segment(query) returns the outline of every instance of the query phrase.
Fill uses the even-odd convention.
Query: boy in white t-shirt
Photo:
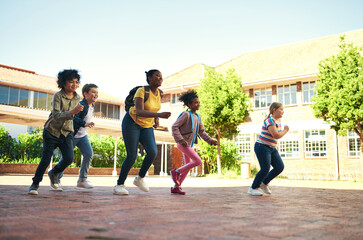
[[[77,187],[84,188],[94,188],[87,179],[90,165],[93,155],[93,150],[88,138],[87,128],[92,128],[95,124],[91,121],[94,114],[94,105],[97,100],[98,96],[98,89],[97,85],[93,84],[85,84],[82,89],[82,93],[84,97],[80,102],[84,107],[83,110],[74,116],[73,120],[74,134],[74,138],[73,142],[75,147],[77,146],[81,153],[83,158],[82,159],[81,165],[79,173],[79,178],[77,183]],[[63,173],[59,175],[59,184],[62,177]],[[63,190],[61,187],[57,189],[59,191]]]

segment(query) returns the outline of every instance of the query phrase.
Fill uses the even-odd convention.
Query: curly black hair
[[[191,104],[195,98],[198,98],[197,92],[194,90],[190,90],[186,92],[179,97],[179,101],[183,102],[184,104],[184,106],[189,107],[189,104]]]
[[[79,75],[78,70],[70,69],[66,69],[68,70],[63,70],[59,72],[57,78],[59,79],[57,80],[58,88],[59,88],[63,89],[66,83],[66,81],[70,81],[76,78],[79,82],[80,84],[80,80],[81,76]]]
[[[146,80],[149,85],[149,77],[153,77],[151,76],[156,72],[160,72],[160,71],[156,69],[152,69],[148,71],[145,71],[146,76]]]

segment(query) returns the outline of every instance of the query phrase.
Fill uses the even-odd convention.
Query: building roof
[[[205,65],[201,63],[198,63],[191,66],[172,75],[165,78],[162,87],[162,89],[166,89],[171,86],[180,86],[188,84],[199,83],[200,79],[205,76],[204,75],[204,67]]]
[[[5,65],[0,64],[0,82],[4,83],[11,86],[15,86],[20,88],[24,88],[24,87],[28,89],[40,91],[44,91],[50,93],[54,93],[60,90],[59,89],[56,82],[57,78],[37,74],[33,71],[27,70]],[[122,104],[123,100],[106,93],[99,91],[99,99],[103,102],[108,102],[118,104]],[[77,90],[78,94],[82,95],[81,91],[83,84]]]
[[[363,46],[363,29],[353,31],[305,41],[290,44],[258,51],[246,53],[229,61],[213,68],[218,72],[224,72],[230,68],[235,68],[236,72],[242,79],[242,83],[248,83],[266,79],[276,79],[290,76],[312,74],[318,73],[318,63],[323,59],[329,57],[338,53],[339,49],[338,45],[341,37],[345,33],[347,43],[351,42],[356,46]],[[172,86],[180,86],[184,84],[197,83],[203,76],[204,71],[203,64],[199,63],[172,75],[164,79],[163,89],[172,89]]]

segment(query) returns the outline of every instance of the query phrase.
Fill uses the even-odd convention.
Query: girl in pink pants
[[[193,144],[198,142],[197,136],[199,135],[201,138],[211,145],[217,145],[217,141],[213,139],[206,133],[200,117],[196,112],[200,106],[200,102],[196,92],[194,90],[190,90],[179,97],[179,100],[183,102],[190,110],[182,113],[175,122],[172,127],[172,134],[177,144],[178,149],[183,153],[183,156],[185,165],[177,169],[170,170],[171,176],[175,184],[175,186],[171,188],[171,193],[180,194],[186,194],[181,190],[181,185],[191,169],[198,166],[202,163],[200,156],[195,152],[193,148]]]

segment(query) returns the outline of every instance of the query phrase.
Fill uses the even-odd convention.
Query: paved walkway
[[[171,178],[153,176],[145,178],[152,191],[145,193],[132,186],[133,177],[129,177],[126,183],[130,192],[130,196],[117,196],[112,194],[112,189],[116,182],[117,177],[101,176],[89,176],[95,188],[91,190],[85,190],[74,187],[77,180],[76,176],[65,176],[62,182],[65,190],[61,192],[49,191],[49,180],[46,175],[40,186],[38,196],[27,195],[27,190],[31,182],[31,175],[0,175],[0,239],[102,239],[106,240],[119,239],[261,239],[282,239],[287,240],[310,239],[354,239],[359,240],[363,239],[363,183],[323,181],[274,180],[271,184],[273,195],[269,196],[255,197],[245,194],[253,179],[243,180],[222,180],[188,177],[184,186],[187,196],[170,195]]]

